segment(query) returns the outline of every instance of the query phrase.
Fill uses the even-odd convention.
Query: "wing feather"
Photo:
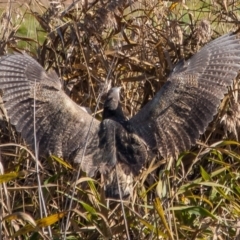
[[[187,149],[194,144],[199,137],[199,135],[203,133],[217,111],[220,102],[227,90],[227,86],[231,85],[232,81],[237,75],[240,68],[240,38],[239,33],[229,33],[209,43],[187,61],[179,63],[176,67],[166,83],[150,102],[133,117],[129,122],[132,126],[135,132],[153,149],[158,149],[163,157],[175,156]]]
[[[22,113],[27,112],[28,110],[28,100],[23,100],[23,101],[16,103],[15,104],[11,106],[13,110],[10,112],[12,113],[7,116],[11,119],[11,123],[14,125],[17,125],[18,124],[21,117],[22,117]],[[18,98],[15,99],[18,100]]]
[[[34,125],[35,123],[36,137],[38,142],[40,154],[53,154],[78,162],[81,160],[75,158],[77,154],[84,146],[87,134],[90,133],[89,141],[93,144],[92,137],[98,135],[99,127],[100,123],[94,119],[89,133],[89,126],[92,121],[92,117],[84,111],[75,103],[62,91],[60,81],[55,73],[47,74],[41,66],[33,59],[26,55],[15,54],[15,55],[4,56],[0,60],[0,87],[3,91],[3,100],[12,124],[16,126],[17,131],[21,133],[26,142],[33,147],[34,139]],[[98,142],[95,137],[95,146],[91,145],[91,152],[98,152]],[[88,147],[86,154],[89,154]],[[35,121],[34,118],[34,110],[35,112]]]

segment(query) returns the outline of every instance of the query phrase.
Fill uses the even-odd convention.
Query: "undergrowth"
[[[217,115],[195,147],[179,156],[178,160],[155,158],[150,160],[137,178],[132,199],[120,201],[105,198],[101,179],[90,179],[82,173],[80,179],[75,179],[77,166],[71,166],[56,157],[42,158],[40,152],[39,173],[40,184],[44,194],[40,199],[36,168],[37,159],[15,130],[4,118],[4,108],[1,120],[1,131],[0,206],[0,239],[58,239],[66,237],[66,239],[239,239],[240,218],[240,157],[238,137],[239,129],[238,82],[236,81],[221,105]],[[0,55],[16,52],[26,52],[38,60],[47,70],[54,69],[63,81],[64,89],[71,98],[81,105],[89,107],[93,112],[96,107],[99,96],[104,94],[110,86],[122,86],[121,99],[126,114],[131,117],[158,91],[165,82],[174,65],[180,60],[191,56],[209,41],[223,34],[237,29],[240,16],[239,10],[240,5],[238,0],[218,1],[134,1],[97,1],[75,2],[77,3],[52,1],[47,5],[38,1],[7,3],[2,7],[0,21]],[[98,107],[97,118],[101,120],[103,97]],[[69,210],[70,197],[74,202]]]

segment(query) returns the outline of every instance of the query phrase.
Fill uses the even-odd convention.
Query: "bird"
[[[240,35],[238,30],[224,35],[208,43],[189,59],[181,61],[177,64],[169,76],[166,82],[151,100],[129,120],[123,113],[120,101],[120,88],[116,87],[109,89],[103,108],[102,121],[98,120],[73,101],[64,91],[58,76],[54,71],[47,73],[41,65],[29,55],[23,54],[13,54],[0,57],[0,84],[4,105],[11,123],[22,136],[30,147],[34,149],[34,136],[35,136],[40,155],[55,155],[80,165],[81,169],[89,176],[93,178],[98,171],[106,177],[106,196],[119,198],[131,195],[133,177],[139,174],[140,170],[153,154],[159,154],[163,158],[175,158],[182,152],[191,148],[204,132],[216,113],[220,103],[227,91],[227,87],[231,85],[240,70]]]

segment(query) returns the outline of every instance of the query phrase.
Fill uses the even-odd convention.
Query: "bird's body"
[[[32,146],[34,142],[34,124],[40,154],[54,154],[65,159],[79,163],[83,170],[91,177],[97,171],[110,176],[114,169],[119,175],[119,179],[128,182],[128,176],[136,175],[148,158],[149,153],[158,151],[162,157],[167,158],[177,156],[181,152],[191,147],[205,130],[207,126],[217,111],[218,105],[240,69],[240,38],[239,33],[229,33],[209,43],[190,59],[177,65],[166,83],[154,97],[134,117],[129,120],[124,116],[119,101],[119,89],[111,89],[104,105],[103,121],[99,122],[82,109],[65,94],[57,75],[53,73],[47,74],[44,70],[35,60],[28,56],[19,54],[6,56],[0,59],[0,87],[3,91],[3,98],[7,112],[11,122],[22,135],[26,142]],[[122,186],[122,193],[127,195],[129,190],[128,186]],[[109,187],[114,179],[109,177]],[[117,195],[116,190],[113,195]]]

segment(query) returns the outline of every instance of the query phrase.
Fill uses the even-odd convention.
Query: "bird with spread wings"
[[[98,170],[107,177],[107,183],[109,196],[119,196],[119,189],[113,183],[114,179],[113,170],[119,177],[122,197],[128,195],[131,191],[130,185],[133,175],[137,175],[151,153],[159,152],[163,158],[175,157],[181,152],[190,148],[204,131],[215,115],[221,100],[240,69],[240,34],[236,32],[224,35],[209,43],[187,61],[182,61],[176,66],[165,84],[155,96],[134,116],[129,121],[124,115],[119,100],[119,88],[113,88],[109,91],[104,105],[103,118],[101,122],[95,119],[67,96],[62,89],[61,83],[56,73],[46,73],[42,66],[37,63],[34,59],[27,55],[15,54],[0,58],[0,88],[3,92],[4,105],[11,123],[30,146],[34,147],[34,137],[35,135],[40,155],[54,154],[67,160],[79,163],[83,171],[92,177]]]

